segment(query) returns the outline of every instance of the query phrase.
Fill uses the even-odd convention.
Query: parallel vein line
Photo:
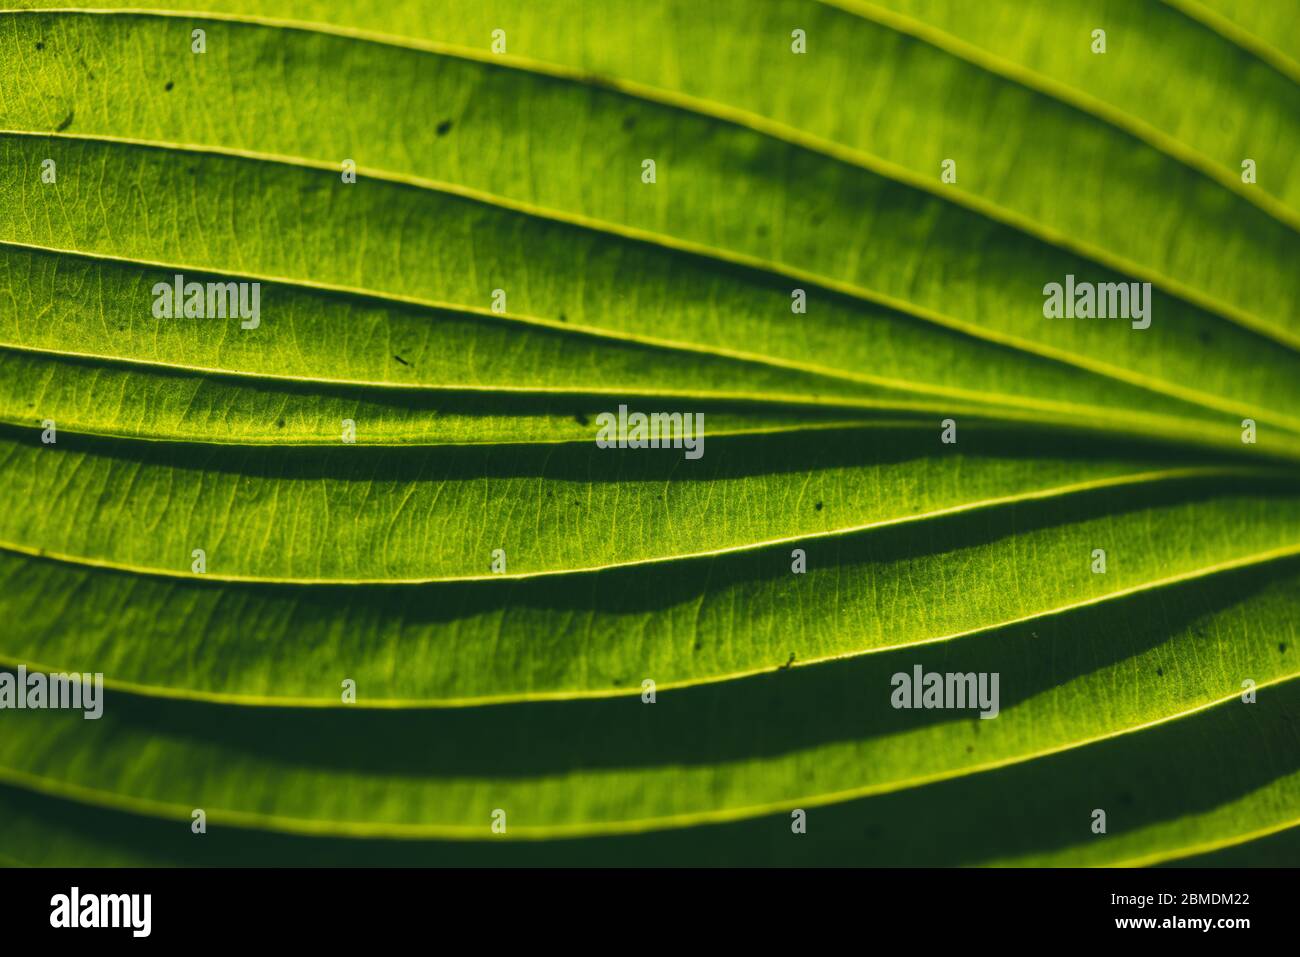
[[[1070,107],[1139,141],[1200,174],[1258,208],[1272,218],[1296,231],[1300,231],[1300,212],[1258,186],[1245,188],[1236,172],[1155,126],[1093,95],[970,43],[939,28],[865,0],[815,0],[818,2],[919,40],[971,65]]]
[[[347,379],[263,372],[54,349],[0,342],[0,351],[174,373],[218,376],[235,380],[412,393],[457,393],[609,398],[645,396],[845,411],[888,411],[962,414],[980,421],[1049,425],[1109,434],[1179,441],[1240,452],[1240,442],[1200,419],[1134,412],[1119,416],[1109,407],[1057,402],[1007,395],[899,382],[894,387],[904,394],[916,393],[967,400],[976,405],[915,401],[900,397],[872,398],[835,394],[673,389],[656,387],[536,386],[483,385],[472,383],[405,383],[386,380]],[[1282,461],[1300,457],[1300,442],[1292,440],[1272,448],[1269,454]],[[0,421],[19,427],[31,426],[31,419],[0,414]],[[812,372],[808,366],[772,361],[775,367]],[[640,339],[637,343],[675,349],[677,347]],[[863,384],[891,385],[890,379],[878,382],[862,377]],[[67,430],[74,433],[95,434],[72,424]],[[194,440],[190,444],[242,444]],[[724,356],[745,361],[742,353]],[[859,377],[846,377],[847,381],[859,381]]]
[[[1300,84],[1300,63],[1233,21],[1213,10],[1197,0],[1160,0],[1201,26],[1218,34],[1228,42],[1251,54],[1294,83]]]
[[[883,307],[970,337],[1067,365],[1200,406],[1233,414],[1257,414],[1254,410],[1219,397],[1039,342],[969,323],[928,308],[857,285],[756,257],[620,224],[544,208],[452,184],[358,167],[358,174],[391,183],[448,194],[530,216],[734,266],[804,284]],[[320,161],[218,147],[153,142],[116,137],[42,133],[37,131],[0,130],[0,136],[59,137],[138,146],[154,149],[195,152],[336,172],[338,167]],[[194,265],[195,270],[407,304],[503,319],[489,310],[298,278],[263,276]],[[600,329],[516,314],[511,319],[558,329],[690,351],[702,351],[774,365],[772,357],[649,337],[633,338],[633,334]],[[0,245],[162,269],[184,269],[183,265],[3,239]],[[829,377],[867,381],[859,375],[810,364],[785,366]],[[1300,419],[1270,410],[1269,418],[1293,431],[1300,431]]]
[[[0,550],[75,565],[163,578],[281,586],[412,586],[475,581],[505,581],[573,575],[586,575],[623,568],[658,565],[751,552],[780,545],[849,536],[884,528],[959,515],[973,511],[1059,497],[1096,490],[1155,482],[1193,480],[1220,477],[1282,477],[1290,473],[1227,467],[1190,467],[1127,474],[985,499],[914,514],[821,531],[783,536],[717,548],[579,567],[516,572],[406,578],[324,578],[234,575],[211,572],[200,574],[188,570],[146,566],[119,561],[66,554],[23,543],[0,541]],[[1217,572],[1287,557],[1300,552],[1300,543],[1121,590],[1094,599],[1002,623],[1012,624],[1060,611]]]
[[[1300,352],[1300,335],[1164,275],[973,194],[940,189],[931,179],[876,155],[832,141],[747,110],[630,80],[605,76],[508,54],[498,54],[466,47],[308,21],[211,12],[163,11],[152,9],[34,8],[14,10],[0,10],[0,14],[46,13],[180,17],[256,25],[273,28],[320,33],[473,61],[617,91],[627,97],[652,102],[749,130],[858,167],[957,206],[1111,270],[1148,282],[1197,307]]]
[[[884,783],[745,806],[637,819],[549,825],[512,825],[507,839],[530,841],[641,833],[741,821],[776,813],[786,813],[792,807],[818,807],[897,792],[1019,765],[1155,728],[1240,699],[1240,689],[1225,695],[1156,719],[1055,746],[987,762]],[[208,807],[209,820],[246,829],[325,837],[378,838],[421,840],[492,840],[485,825],[419,824],[308,819]],[[137,797],[85,786],[0,766],[0,782],[25,790],[143,816],[190,821],[193,806]],[[1257,684],[1257,689],[1275,687],[1300,678],[1298,671]]]

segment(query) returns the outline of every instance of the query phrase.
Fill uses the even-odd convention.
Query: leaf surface
[[[1299,810],[1300,597],[1300,271],[1300,109],[1293,9],[1223,0],[966,4],[944,0],[507,2],[204,0],[196,10],[76,9],[18,0],[0,13],[0,551],[0,686],[19,670],[104,673],[104,712],[0,708],[0,864],[626,863],[1057,865],[1293,860]],[[703,448],[601,448],[597,430],[618,411],[705,416]],[[1049,318],[1044,295],[1066,281],[1151,285],[1148,317]],[[911,709],[894,692],[916,672],[998,678],[998,699]],[[192,809],[206,809],[213,834],[190,841]]]

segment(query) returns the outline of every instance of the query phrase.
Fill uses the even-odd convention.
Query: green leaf
[[[891,861],[917,850],[937,863],[972,863],[1024,854],[1050,862],[1046,847],[1064,844],[1090,862],[1114,862],[1145,854],[1161,859],[1275,824],[1295,808],[1296,764],[1295,563],[1289,568],[1093,609],[1052,623],[1013,628],[981,640],[680,692],[659,702],[651,718],[640,701],[580,701],[444,711],[281,711],[272,727],[256,709],[108,698],[102,720],[85,722],[78,713],[21,712],[1,750],[6,780],[90,804],[187,821],[192,807],[203,806],[214,828],[255,826],[285,833],[363,837],[489,839],[492,809],[505,808],[516,837],[614,833],[757,817],[804,807],[830,835],[849,836],[854,819],[899,827],[891,839],[873,833],[867,859]],[[1006,668],[1003,687],[1018,689],[997,720],[943,716],[923,720],[875,706],[896,670]],[[1034,796],[1034,818],[1017,824],[1008,809],[995,813],[991,832],[942,843],[1022,794]],[[1218,794],[1241,798],[1233,813],[1190,813]],[[1094,807],[1108,808],[1112,831],[1102,843],[1088,829]],[[1241,704],[1239,677],[1250,674],[1259,686],[1257,704]],[[1255,742],[1246,766],[1239,737],[1244,732]],[[1291,663],[1273,641],[1279,634],[1291,642]],[[761,841],[759,852],[780,860],[782,852]],[[1144,689],[1139,697],[1113,693],[1116,686]],[[376,750],[373,742],[401,740],[403,746]],[[727,852],[747,853],[723,832]],[[712,841],[708,832],[682,840]],[[754,737],[756,721],[769,733]]]
[[[281,509],[262,528],[237,508],[219,515],[222,528],[244,534],[248,553],[276,561],[279,582],[293,560],[333,558],[342,568],[391,580],[416,572],[392,564],[419,559],[427,576],[437,560],[466,556],[454,577],[490,579],[490,545],[504,545],[513,581],[439,581],[427,585],[269,584],[265,576],[224,584],[205,579],[233,579],[240,543],[229,531],[208,543],[206,575],[192,575],[183,538],[171,550],[180,558],[170,578],[129,574],[141,569],[82,554],[68,562],[0,554],[0,572],[19,614],[0,655],[13,662],[101,661],[111,682],[160,695],[340,707],[340,679],[356,680],[364,706],[402,706],[639,693],[646,677],[665,689],[889,649],[940,642],[1274,560],[1300,551],[1300,498],[1258,486],[1255,496],[1216,497],[1211,490],[1231,473],[1140,473],[877,520],[855,530],[834,527],[850,496],[870,489],[868,470],[796,476],[798,491],[760,482],[739,485],[736,502],[769,498],[822,527],[803,538],[768,547],[748,545],[708,556],[605,556],[614,567],[604,571],[565,568],[598,548],[580,537],[598,515],[625,508],[623,540],[671,545],[672,539],[630,516],[662,514],[648,493],[644,509],[635,504],[636,480],[612,483],[624,500],[619,507],[594,500],[600,489],[540,491],[535,505],[527,505],[516,480],[500,477],[458,493],[454,483],[430,483],[450,515],[499,489],[505,499],[482,514],[505,535],[500,542],[455,541],[456,527],[406,525],[351,547],[362,523],[331,533],[335,554],[310,539],[308,517]],[[252,502],[323,504],[328,514],[393,514],[372,482],[365,483],[368,506],[306,490],[248,490]],[[531,517],[556,500],[573,527],[541,528]],[[130,519],[109,525],[103,516],[97,530],[107,547],[128,542]],[[313,654],[287,661],[267,649],[292,646],[312,635]],[[201,498],[179,493],[180,481],[166,478],[180,512],[202,511]],[[720,530],[739,535],[745,528],[722,519],[699,526],[721,547]],[[430,511],[400,484],[396,494],[411,515]],[[134,511],[159,495],[139,476]],[[709,495],[730,496],[725,478],[704,483]],[[1107,573],[1094,573],[1094,547],[1107,549]],[[510,508],[530,516],[523,529],[511,535]],[[792,575],[794,545],[804,554],[808,572]],[[704,503],[687,498],[680,515],[707,513]],[[291,569],[323,582],[329,568]],[[382,569],[365,565],[371,555],[390,560]],[[922,459],[925,474],[935,479],[941,468]],[[75,535],[78,515],[60,515]],[[78,475],[94,476],[95,468],[80,461]],[[437,553],[418,548],[425,541],[441,543]],[[668,511],[667,525],[686,526]],[[902,466],[893,480],[908,485]]]
[[[1117,864],[1294,862],[1299,815],[1300,596],[1300,182],[1291,170],[1300,134],[1292,11],[1211,0],[1166,3],[850,0],[547,2],[206,0],[193,12],[21,2],[0,14],[0,474],[0,692],[26,671],[103,673],[103,711],[0,707],[0,864]],[[1152,283],[1149,318],[1047,318],[1044,286],[1067,281]],[[702,449],[601,447],[597,431],[619,411],[703,414]],[[998,678],[996,702],[901,708],[896,686],[919,672]],[[258,284],[257,314],[173,315],[158,304],[180,282]],[[200,807],[212,833],[189,831]]]
[[[4,241],[295,280],[486,309],[494,288],[507,289],[510,310],[531,316],[702,347],[762,344],[757,351],[806,368],[887,372],[892,367],[878,349],[856,353],[772,341],[774,322],[790,333],[789,288],[815,285],[812,316],[824,323],[820,299],[836,292],[860,307],[888,307],[918,322],[1009,345],[1231,414],[1266,418],[1300,430],[1284,399],[1298,389],[1297,358],[1242,326],[1291,342],[1288,324],[1300,299],[1290,261],[1296,232],[1132,139],[1067,110],[1069,129],[1038,131],[1053,104],[1029,98],[998,128],[979,122],[988,155],[1009,164],[1005,131],[1018,113],[1035,116],[1034,137],[1061,152],[1016,163],[1057,177],[1093,153],[1078,141],[1099,138],[1119,155],[1086,163],[1085,178],[1007,184],[1025,198],[1079,196],[1047,240],[981,207],[972,209],[939,190],[937,150],[924,187],[713,113],[590,80],[584,68],[572,80],[479,52],[414,49],[311,29],[211,20],[204,26],[221,59],[170,56],[189,30],[173,16],[14,14],[4,18],[16,47],[45,44],[29,90],[13,90],[0,128],[51,132],[73,115],[59,140],[5,136],[4,166],[21,169],[55,153],[66,170],[58,216],[13,219]],[[1135,273],[1127,260],[1098,264],[1056,237],[1110,221],[1148,250],[1165,249],[1127,226],[1135,218],[1189,239],[1166,248],[1217,249],[1157,284],[1147,345],[1136,343],[1126,322],[1044,322],[1042,286],[1072,273],[1101,283]],[[675,270],[684,255],[711,274],[741,265],[769,282],[769,304],[740,316],[673,317],[685,301],[707,306],[713,296],[629,274],[624,262]],[[262,199],[255,207],[224,190],[200,211],[184,205],[166,236],[148,228],[133,192],[186,196],[200,180],[232,179]],[[112,181],[77,197],[78,170],[103,168],[105,152],[132,166],[130,192],[114,201]],[[589,313],[615,296],[609,288],[674,292],[672,308],[638,297],[637,308]],[[215,151],[251,151],[261,160],[221,174],[206,171]],[[1200,361],[1206,347],[1257,372],[1245,381]],[[240,236],[279,233],[292,221],[304,234],[288,244],[247,244]],[[227,115],[240,117],[214,143],[207,114],[218,99]],[[336,172],[345,157],[357,161],[366,189],[346,190]],[[25,176],[3,192],[25,206],[42,184]],[[836,27],[870,26],[823,5],[801,4],[802,12],[834,16]],[[943,389],[954,370],[898,377]],[[663,180],[651,188],[639,180],[644,158],[655,158]],[[824,96],[825,77],[792,68],[788,73]],[[168,144],[163,151],[130,149],[106,136]],[[929,99],[913,95],[903,102],[922,124]],[[885,51],[899,49],[898,36],[871,28]],[[416,227],[421,211],[440,220],[437,233]],[[1135,186],[1133,164],[1152,169],[1150,182]],[[475,235],[509,233],[511,242],[472,242]],[[557,241],[566,222],[580,229],[572,244]],[[204,229],[195,216],[233,225],[231,230]],[[915,155],[918,134],[896,127]],[[1025,92],[1004,83],[988,99]],[[1145,210],[1162,194],[1182,201]],[[335,83],[314,81],[326,63]],[[942,271],[921,268],[931,257],[945,262]],[[922,347],[913,362],[942,356]],[[529,16],[556,16],[534,5]],[[1119,241],[1110,228],[1098,240]]]

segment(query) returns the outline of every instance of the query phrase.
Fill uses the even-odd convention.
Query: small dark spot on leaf
[[[72,124],[75,113],[75,111],[70,109],[68,114],[56,128],[56,131],[64,131]]]
[[[1288,645],[1284,642],[1279,642],[1278,647],[1279,652],[1284,653],[1286,652]]]
[[[698,640],[694,642],[694,650],[698,651],[702,649],[702,642]]]
[[[285,424],[285,419],[281,418],[276,423],[277,428],[284,428]]]
[[[168,81],[165,85],[164,90],[170,92],[174,87],[174,81]]]
[[[973,745],[967,745],[966,748],[966,753],[970,753],[974,751],[974,749]]]
[[[823,503],[819,501],[815,503],[814,509],[820,512],[823,508]]]
[[[618,686],[622,684],[622,679],[612,679],[611,684],[615,686]]]
[[[38,41],[35,45],[36,50],[40,51],[44,49],[44,44],[42,41]]]
[[[559,322],[567,322],[567,317],[565,313],[561,312],[558,317]]]
[[[1161,668],[1157,668],[1157,672],[1156,672],[1158,676],[1163,676],[1163,669]]]
[[[583,426],[587,426],[589,421],[586,415],[582,413],[577,413],[574,417],[578,424]]]
[[[436,127],[436,134],[441,137],[447,134],[452,129],[453,123],[452,119],[447,119],[440,122]]]
[[[633,115],[626,115],[622,122],[622,127],[624,131],[631,131],[636,126],[636,117]]]
[[[784,664],[780,666],[780,670],[785,670],[791,667],[794,662],[795,662],[796,658],[795,654],[791,652],[788,659]]]
[[[406,360],[399,355],[394,354],[393,357],[395,360],[404,366],[408,366],[412,365]]]

